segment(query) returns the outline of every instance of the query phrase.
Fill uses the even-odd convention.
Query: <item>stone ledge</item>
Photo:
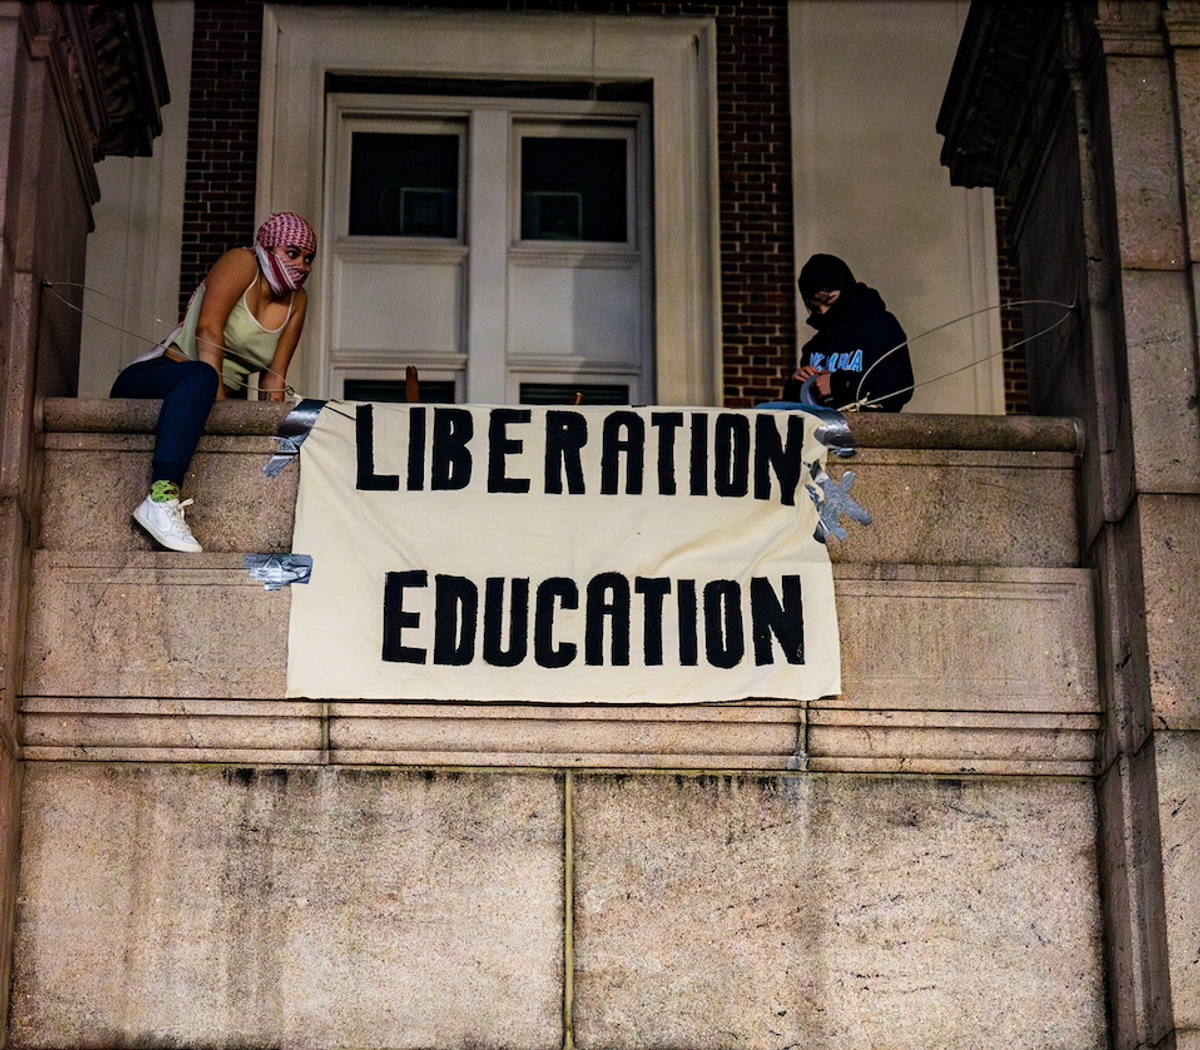
[[[858,448],[946,449],[1012,451],[1055,451],[1081,455],[1084,432],[1078,420],[1058,417],[859,413],[848,418]],[[152,400],[46,398],[42,403],[41,429],[49,433],[154,433],[160,402]],[[205,432],[212,434],[272,435],[294,404],[226,401],[215,404]]]
[[[289,764],[546,767],[787,769],[803,736],[804,705],[785,701],[748,702],[744,704],[607,707],[603,705],[508,705],[477,703],[408,703],[119,698],[37,697],[24,700],[21,722],[25,761],[121,761]]]
[[[161,401],[150,399],[48,398],[41,403],[40,429],[48,433],[140,433],[151,434],[155,432]],[[294,405],[289,403],[255,402],[228,400],[214,404],[209,417],[205,433],[239,435],[272,435]]]
[[[1100,715],[1009,712],[862,710],[779,701],[645,707],[380,702],[250,701],[190,699],[37,697],[24,700],[21,716],[24,759],[29,762],[64,761],[307,765],[666,770],[675,771],[813,771],[1076,776],[1092,774]]]

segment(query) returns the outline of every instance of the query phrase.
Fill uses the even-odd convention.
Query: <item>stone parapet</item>
[[[629,705],[286,700],[289,589],[269,593],[243,569],[243,554],[289,551],[300,465],[263,475],[286,405],[216,405],[185,486],[204,555],[155,552],[127,519],[146,489],[157,403],[56,400],[41,405],[42,507],[33,567],[17,740],[26,774],[9,1033],[11,1047],[162,1045],[439,1048],[500,1045],[518,1050],[773,1047],[1066,1046],[1094,1050],[1107,1046],[1094,782],[1100,722],[1090,572],[1081,568],[1075,525],[1078,434],[1074,421],[867,415],[850,420],[859,452],[827,467],[836,478],[855,471],[854,494],[876,520],[831,548],[843,669],[841,694],[806,703],[782,699]],[[1166,885],[1173,909],[1192,903],[1181,866]],[[1171,833],[1184,843],[1190,826],[1163,814]]]
[[[808,704],[781,699],[724,704],[608,705],[285,701],[290,591],[268,592],[242,568],[242,554],[289,551],[299,468],[290,466],[274,479],[261,474],[287,406],[228,403],[216,405],[185,488],[196,500],[189,519],[207,546],[202,556],[156,552],[127,519],[144,492],[157,403],[57,400],[42,406],[45,498],[34,571],[22,714],[22,740],[27,761],[72,760],[695,770],[699,769],[1085,775],[1093,772],[1100,713],[1095,676],[1090,573],[1077,567],[1074,480],[1078,433],[1072,420],[865,415],[851,420],[860,451],[849,461],[830,460],[830,473],[856,472],[855,494],[876,520],[832,547],[842,648],[843,694]],[[893,630],[896,622],[921,625],[921,630]]]

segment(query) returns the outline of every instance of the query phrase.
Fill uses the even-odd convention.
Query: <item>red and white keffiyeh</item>
[[[288,212],[274,213],[259,227],[256,238],[255,250],[259,266],[277,296],[301,288],[308,276],[307,269],[277,257],[271,250],[276,247],[296,247],[306,254],[316,252],[315,234],[308,222],[298,215]]]

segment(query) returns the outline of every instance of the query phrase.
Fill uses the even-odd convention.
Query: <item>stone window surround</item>
[[[476,13],[469,21],[452,14],[376,9],[315,10],[267,4],[264,8],[263,61],[256,212],[294,210],[319,219],[324,189],[321,168],[311,160],[324,152],[325,74],[358,72],[487,79],[652,80],[656,402],[662,404],[718,404],[721,396],[719,248],[716,124],[716,27],[713,19],[578,17]],[[317,347],[301,361],[303,389],[321,390],[325,353]],[[314,272],[310,329],[323,331],[321,275]]]

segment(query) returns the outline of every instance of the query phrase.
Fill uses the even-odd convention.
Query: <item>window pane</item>
[[[522,405],[574,405],[576,395],[581,395],[581,405],[626,405],[630,403],[628,384],[568,383],[521,383],[519,387],[519,398]]]
[[[457,238],[458,234],[459,136],[451,134],[369,133],[356,132],[352,135],[349,235]]]
[[[622,138],[549,138],[526,136],[521,139],[521,240],[627,242],[626,140]]]
[[[354,379],[346,378],[344,382],[343,396],[345,400],[356,401],[391,402],[406,402],[406,380],[384,380]],[[453,380],[419,380],[419,393],[420,403],[455,404],[455,384]]]

